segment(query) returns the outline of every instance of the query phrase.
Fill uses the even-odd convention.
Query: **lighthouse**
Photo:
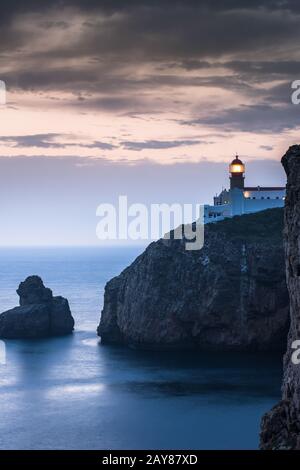
[[[204,215],[205,223],[216,222],[223,219],[245,214],[253,213],[276,207],[283,207],[285,198],[285,187],[267,186],[245,186],[245,165],[237,154],[229,165],[229,171],[230,189],[223,189],[222,192],[214,197],[214,205],[204,205]]]
[[[238,156],[236,156],[229,166],[230,178],[230,188],[231,190],[237,188],[242,190],[244,189],[245,171],[245,167],[244,163],[240,160]]]

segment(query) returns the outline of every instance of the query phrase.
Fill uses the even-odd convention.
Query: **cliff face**
[[[291,346],[293,342],[300,339],[300,145],[291,146],[282,159],[282,163],[287,175],[287,194],[285,203],[284,226],[284,240],[286,263],[286,270],[287,282],[290,299],[290,305],[291,325],[288,338],[288,348],[284,360],[283,401],[271,410],[262,420],[261,445],[261,449],[277,449],[281,448],[290,449],[296,449],[300,450],[300,365],[293,365],[291,358],[294,351]]]
[[[281,209],[273,209],[261,213],[244,216],[205,226],[205,245],[201,251],[186,251],[184,240],[160,240],[152,244],[134,261],[132,265],[106,285],[104,306],[98,331],[103,343],[121,343],[136,347],[151,348],[196,348],[207,350],[285,350],[288,327],[288,297],[285,279],[282,240],[283,214]]]

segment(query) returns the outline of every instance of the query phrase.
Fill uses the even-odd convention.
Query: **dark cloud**
[[[207,142],[196,140],[184,140],[166,141],[150,140],[140,142],[136,141],[123,141],[122,144],[125,149],[132,150],[140,151],[146,149],[167,149],[185,146],[197,145],[203,143],[208,143]]]
[[[79,41],[75,38],[52,51],[48,51],[47,55],[66,58],[88,56],[118,58],[121,63],[126,53],[126,60],[148,61],[189,60],[219,58],[226,54],[249,53],[253,50],[264,54],[266,50],[274,50],[280,48],[285,42],[291,46],[299,39],[298,15],[286,12],[283,16],[280,11],[253,8],[245,9],[217,9],[189,6],[180,1],[175,9],[173,5],[154,4],[146,6],[141,2],[138,6],[125,9],[118,15],[108,15],[98,18],[96,14],[94,19],[88,22],[83,22]],[[98,14],[103,15],[100,7]]]
[[[237,93],[247,103],[250,97],[254,103],[252,107],[239,107],[221,112],[219,116],[210,115],[206,118],[192,119],[187,122],[226,126],[232,129],[270,129],[274,124],[274,131],[298,126],[297,110],[289,111],[290,82],[300,77],[300,56],[295,46],[300,40],[300,2],[293,0],[202,0],[111,0],[95,1],[64,0],[26,1],[12,0],[1,6],[0,64],[2,68],[1,79],[6,81],[8,90],[18,89],[49,93],[59,91],[70,92],[71,98],[63,98],[58,105],[79,107],[83,110],[101,110],[128,115],[145,112],[159,112],[167,106],[163,102],[165,89],[173,90],[174,100],[180,100],[180,88],[216,88]],[[60,148],[61,143],[44,141],[39,145]],[[64,40],[56,41],[56,31],[67,33]],[[157,90],[157,98],[148,95]]]
[[[37,147],[35,148],[63,149],[74,146],[84,148],[95,148],[105,150],[111,150],[117,146],[108,143],[96,141],[88,144],[77,143],[74,138],[74,142],[58,142],[55,140],[61,140],[71,136],[67,136],[63,134],[51,133],[46,134],[25,135],[19,136],[0,136],[0,143],[7,143],[15,148],[26,148]]]
[[[24,136],[0,136],[0,143],[7,143],[13,147],[23,147],[54,148],[62,148],[62,144],[54,142],[56,138],[60,137],[60,134],[51,133],[53,134],[22,135]]]
[[[292,75],[300,73],[300,60],[278,60],[274,61],[270,60],[269,61],[253,60],[244,60],[226,61],[220,62],[216,61],[208,62],[209,61],[193,60],[188,59],[180,62],[175,62],[168,64],[169,69],[179,66],[187,70],[196,70],[218,68],[225,68],[240,73],[250,74],[252,76],[253,74],[258,77],[262,75],[266,76],[283,75],[290,74]]]
[[[43,11],[52,7],[56,9],[60,9],[67,6],[73,6],[85,11],[101,11],[110,14],[117,11],[129,11],[138,7],[155,7],[160,6],[164,8],[172,7],[174,8],[184,5],[192,9],[197,8],[210,9],[214,11],[229,11],[237,9],[264,8],[273,10],[283,8],[287,10],[296,11],[300,10],[298,0],[292,0],[283,1],[273,0],[226,0],[222,1],[218,0],[189,0],[103,0],[96,0],[43,0],[43,2],[36,0],[11,0],[2,5],[1,11],[3,18],[8,18],[23,12],[34,11]]]
[[[181,140],[167,141],[149,140],[140,142],[138,141],[121,141],[119,146],[110,143],[95,141],[86,144],[77,142],[75,138],[73,142],[70,142],[73,136],[64,134],[52,133],[47,134],[24,135],[20,136],[0,136],[0,144],[8,144],[14,148],[30,148],[61,149],[65,149],[71,147],[75,147],[91,149],[112,150],[121,146],[126,149],[140,151],[146,149],[167,149],[185,146],[189,146],[206,143],[213,143],[208,141],[198,140]],[[64,141],[68,138],[68,142]]]
[[[267,145],[260,145],[260,148],[267,151],[271,151],[275,148],[273,146]]]
[[[138,1],[84,2],[74,1],[64,1],[22,2],[14,1],[12,6],[4,6],[4,18],[8,14],[16,16],[25,11],[43,12],[46,17],[45,9],[49,9],[50,14],[54,12],[64,12],[63,7],[74,6],[82,13],[82,25],[79,37],[75,36],[51,50],[44,51],[46,56],[59,57],[76,57],[85,56],[102,58],[106,56],[119,58],[119,62],[131,60],[176,60],[180,59],[194,65],[199,58],[220,57],[225,54],[235,54],[239,51],[264,51],[269,48],[274,49],[287,42],[291,44],[299,37],[298,18],[299,6],[294,2],[258,1],[200,1],[155,1],[144,0]],[[69,14],[68,20],[54,21],[50,19],[42,20],[40,26],[48,28],[59,27],[65,29],[73,21]],[[12,29],[9,39],[17,41],[17,36],[21,33],[20,42],[24,50],[24,34]],[[94,9],[92,19],[86,20],[84,15],[91,13]],[[2,42],[3,48],[11,45],[3,38]],[[31,18],[32,24],[39,20]],[[6,33],[9,37],[9,25]]]
[[[246,105],[236,108],[231,108],[210,116],[193,119],[189,121],[183,121],[182,124],[187,125],[206,125],[214,127],[220,127],[224,130],[231,131],[254,132],[258,133],[271,132],[279,133],[283,131],[296,128],[300,126],[300,106],[293,105],[281,106],[259,105]]]

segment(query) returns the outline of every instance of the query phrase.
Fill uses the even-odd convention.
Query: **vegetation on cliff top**
[[[251,241],[260,241],[264,239],[274,243],[282,241],[283,221],[283,208],[274,208],[259,212],[235,217],[207,225],[205,229],[209,232],[222,232],[232,239],[246,241],[251,239]]]

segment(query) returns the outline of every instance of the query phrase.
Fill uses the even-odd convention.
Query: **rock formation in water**
[[[20,298],[20,306],[5,312],[0,315],[0,338],[10,339],[23,338],[38,338],[52,336],[58,336],[68,334],[72,332],[74,328],[74,320],[71,314],[68,301],[62,297],[53,297],[52,291],[44,286],[42,279],[37,276],[31,276],[21,283],[17,291]]]
[[[205,226],[205,245],[200,251],[185,251],[185,240],[163,239],[153,243],[130,266],[106,285],[104,306],[98,331],[103,343],[118,343],[135,347],[164,349],[171,348],[196,348],[204,350],[236,350],[240,351],[277,350],[285,351],[288,326],[288,296],[285,279],[284,260],[282,239],[283,209],[271,209],[264,212],[237,217]]]
[[[291,146],[282,159],[282,163],[287,175],[287,194],[285,202],[284,228],[284,239],[286,263],[286,270],[287,282],[290,299],[290,305],[291,325],[288,338],[288,348],[284,360],[283,396],[282,401],[263,417],[261,435],[261,449],[295,449],[300,450],[300,365],[294,365],[292,361],[292,355],[294,351],[292,348],[293,341],[300,340],[300,145]]]

